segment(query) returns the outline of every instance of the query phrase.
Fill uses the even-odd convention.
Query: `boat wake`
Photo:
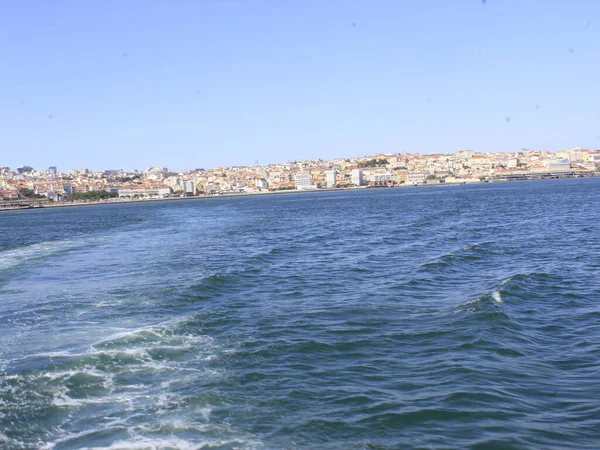
[[[214,448],[253,448],[261,443],[242,435],[231,427],[211,420],[212,409],[222,407],[224,400],[215,392],[190,393],[188,387],[217,382],[226,374],[220,369],[219,360],[225,352],[210,337],[185,330],[186,318],[152,326],[120,332],[92,344],[86,351],[78,353],[64,352],[37,353],[18,361],[18,366],[31,368],[17,372],[4,371],[0,376],[0,429],[7,430],[0,438],[10,448],[91,448],[122,449],[170,448],[181,449]],[[105,442],[106,446],[97,446],[99,442]]]
[[[27,262],[40,259],[60,252],[67,251],[77,246],[82,245],[72,241],[65,240],[63,241],[52,241],[37,243],[0,252],[0,271],[15,268]]]

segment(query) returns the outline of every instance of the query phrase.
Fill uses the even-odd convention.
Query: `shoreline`
[[[0,206],[0,212],[5,211],[16,211],[71,207],[106,205],[157,202],[210,199],[219,198],[242,197],[299,193],[322,193],[329,192],[374,189],[407,188],[430,187],[450,186],[473,185],[483,185],[491,183],[508,183],[526,181],[545,181],[559,179],[590,178],[595,178],[599,175],[589,175],[584,177],[547,178],[533,179],[499,180],[487,181],[446,183],[426,184],[403,184],[392,186],[367,186],[339,188],[303,189],[293,189],[272,191],[245,193],[229,193],[198,196],[138,199],[112,199],[105,201],[81,202],[67,202],[39,204],[35,205],[32,203],[27,206],[18,206],[12,207],[5,203],[4,206]]]
[[[222,198],[258,196],[269,195],[292,194],[315,193],[320,193],[340,191],[348,191],[374,189],[404,188],[419,187],[446,186],[458,186],[467,183],[440,183],[438,184],[408,185],[404,184],[395,186],[378,186],[374,187],[366,186],[343,188],[300,189],[302,190],[293,189],[272,191],[245,193],[229,193],[209,195],[182,197],[176,197],[148,199],[131,199],[123,200],[117,199],[104,201],[82,202],[71,202],[49,203],[37,206],[13,207],[0,207],[0,211],[11,211],[30,210],[45,209],[69,207],[107,205],[112,204],[123,204],[157,202],[189,200],[196,200]],[[482,182],[478,182],[470,184],[482,184]]]
[[[70,207],[104,205],[113,204],[121,204],[140,203],[173,201],[190,200],[199,200],[204,199],[238,197],[257,196],[275,194],[306,193],[358,190],[363,190],[369,187],[353,187],[351,188],[312,189],[299,190],[295,189],[248,193],[230,193],[211,195],[180,197],[157,198],[139,199],[111,199],[104,201],[74,202],[46,203],[42,205],[36,205],[26,206],[4,207],[0,206],[0,211],[8,211],[31,210]]]

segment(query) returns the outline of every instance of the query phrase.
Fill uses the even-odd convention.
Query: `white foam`
[[[464,302],[452,307],[451,309],[453,310],[457,309],[459,310],[463,308],[469,307],[469,308],[483,301],[485,297],[477,297],[477,298]]]
[[[498,291],[494,291],[491,296],[495,301],[500,303],[502,302],[502,298],[500,292]]]
[[[120,421],[114,421],[114,422],[105,426],[94,429],[90,431],[84,431],[76,433],[71,433],[64,436],[58,439],[53,442],[47,442],[40,446],[40,450],[50,450],[54,449],[58,445],[62,444],[65,442],[80,438],[99,431],[105,430],[112,426]]]
[[[66,407],[79,408],[90,405],[113,404],[124,404],[128,405],[128,410],[134,410],[134,401],[151,399],[153,396],[144,393],[132,394],[115,394],[98,397],[89,397],[77,399],[70,397],[67,393],[67,389],[61,389],[53,395],[52,405],[59,407]]]
[[[202,409],[201,407],[198,411],[202,416],[205,420],[209,420],[210,415],[212,411],[212,409],[208,407],[203,407]]]
[[[37,353],[29,355],[26,356],[26,359],[35,358],[50,358],[69,357],[73,354],[67,351],[57,351],[55,352],[47,352]]]
[[[107,347],[118,346],[122,344],[126,344],[133,345],[137,342],[147,342],[152,343],[156,341],[162,346],[166,348],[170,346],[184,345],[188,346],[196,344],[200,344],[209,343],[213,341],[211,337],[203,335],[198,336],[189,334],[173,334],[173,327],[179,323],[188,319],[186,316],[159,324],[139,328],[132,330],[120,331],[97,342],[91,345],[91,349],[107,351]]]
[[[120,440],[113,443],[107,447],[88,447],[81,450],[172,450],[194,450],[205,449],[230,445],[236,448],[244,448],[251,449],[264,447],[261,442],[254,442],[242,440],[224,440],[214,441],[192,442],[177,437],[151,438],[138,436],[140,437],[134,437],[128,440]]]
[[[233,448],[255,449],[264,447],[261,441],[241,439],[193,441],[185,440],[172,435],[161,437],[150,437],[137,434],[140,431],[150,432],[150,433],[158,431],[154,426],[143,425],[134,428],[126,428],[131,438],[117,440],[108,446],[96,447],[81,447],[81,450],[197,450],[225,446],[230,446]],[[78,433],[69,434],[54,441],[40,444],[40,450],[52,450],[57,446],[93,433],[114,427],[114,422],[109,425],[92,430]],[[181,425],[181,429],[187,430],[192,429],[203,432],[207,429],[200,427],[189,427],[187,422],[173,421],[170,425]]]
[[[63,371],[53,372],[44,372],[40,377],[48,378],[52,380],[63,378],[69,378],[81,374],[88,375],[93,377],[100,378],[105,380],[112,377],[112,375],[100,371],[93,367],[86,366],[80,369],[75,369]]]
[[[157,423],[138,425],[128,428],[128,432],[133,436],[140,435],[145,435],[153,433],[167,433],[171,434],[175,432],[186,431],[193,431],[205,433],[209,432],[211,430],[211,426],[207,423],[199,423],[196,421],[188,418],[178,417],[174,417],[170,418],[163,418]]]
[[[64,248],[68,248],[74,244],[72,241],[47,241],[5,251],[0,253],[0,270],[10,269],[31,260],[38,259],[52,254]]]
[[[130,356],[135,359],[144,360],[150,360],[151,358],[148,351],[157,347],[141,347],[139,348],[129,348],[109,350],[101,350],[91,351],[85,354],[91,356],[106,356],[114,358],[124,355]]]
[[[80,400],[74,399],[70,397],[66,394],[66,390],[62,390],[54,394],[52,404],[57,407],[79,407],[83,405],[83,402]]]
[[[478,303],[482,300],[481,298],[477,298],[466,302],[459,305],[457,306],[459,307],[463,307]]]
[[[249,443],[238,440],[206,442],[187,441],[171,435],[179,430],[196,430],[195,436],[201,436],[215,426],[210,423],[211,407],[192,408],[195,419],[184,418],[191,411],[181,396],[169,390],[171,383],[193,384],[199,379],[221,376],[223,372],[191,363],[213,360],[222,350],[213,344],[214,340],[208,336],[179,333],[175,325],[191,318],[181,317],[164,323],[128,330],[117,329],[115,333],[94,343],[82,352],[69,351],[41,352],[26,358],[57,358],[58,363],[46,368],[43,372],[26,376],[26,386],[39,384],[40,395],[55,406],[69,410],[69,421],[78,415],[77,410],[81,409],[93,415],[106,410],[105,404],[120,409],[121,426],[128,430],[130,437],[113,443],[106,447],[89,447],[108,450],[151,449],[198,449],[231,444],[234,448],[261,448],[261,443]],[[76,434],[66,434],[59,426],[52,442],[38,443],[36,447],[50,450],[76,438]],[[74,382],[83,375],[89,377],[94,389],[82,398],[69,388],[72,376]],[[131,419],[150,412],[157,418],[144,426],[132,426]],[[145,375],[142,382],[128,375],[142,371]],[[2,379],[23,379],[23,375],[8,375]],[[104,423],[111,418],[102,416],[96,418]],[[237,436],[229,431],[222,437],[227,438]],[[68,358],[63,366],[58,358]],[[181,356],[180,352],[186,352],[191,350],[195,352]],[[147,378],[148,373],[156,373],[156,377]],[[99,385],[107,389],[98,392]],[[3,442],[0,436],[0,448]]]

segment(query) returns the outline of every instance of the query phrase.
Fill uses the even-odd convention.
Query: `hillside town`
[[[482,153],[471,150],[463,150],[450,154],[423,154],[415,153],[377,154],[370,156],[324,160],[289,161],[281,164],[222,167],[175,172],[163,167],[149,168],[143,171],[115,169],[99,171],[83,168],[61,172],[55,167],[41,169],[25,166],[16,168],[0,167],[0,199],[7,203],[14,201],[34,201],[57,204],[79,202],[175,198],[179,197],[261,193],[294,190],[336,189],[366,187],[385,187],[421,185],[478,183],[482,182],[600,175],[600,150],[575,148],[554,152],[527,149],[508,153]]]

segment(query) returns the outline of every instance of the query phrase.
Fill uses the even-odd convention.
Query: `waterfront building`
[[[571,171],[571,165],[569,160],[568,159],[564,159],[562,160],[552,160],[548,162],[548,172],[558,172]]]
[[[398,184],[402,184],[406,183],[408,176],[408,170],[406,169],[398,169],[394,170]]]
[[[426,178],[430,173],[426,171],[409,171],[407,175],[407,179],[406,184],[422,184]]]
[[[139,197],[159,197],[163,198],[172,193],[170,187],[166,187],[164,188],[153,188],[131,189],[120,189],[118,192],[120,198],[131,198],[137,195]]]
[[[18,199],[19,195],[17,191],[6,189],[2,190],[0,190],[0,198],[7,200]]]
[[[186,180],[182,180],[181,183],[182,190],[183,190],[185,195],[195,195],[196,193],[196,187],[194,182],[192,181]]]
[[[295,181],[296,189],[300,190],[311,189],[315,189],[316,187],[313,182],[312,174],[310,173],[300,173],[295,175]]]
[[[506,168],[509,169],[516,169],[518,166],[518,159],[516,158],[511,158],[506,160]]]
[[[361,186],[364,182],[363,175],[363,171],[359,169],[353,169],[351,172],[351,183],[356,186]]]
[[[335,187],[337,183],[337,171],[334,169],[329,169],[325,171],[326,177],[326,181],[327,187]]]
[[[388,172],[384,173],[380,173],[372,174],[369,178],[369,186],[374,187],[389,186],[393,186],[397,184],[398,180],[396,175]]]

